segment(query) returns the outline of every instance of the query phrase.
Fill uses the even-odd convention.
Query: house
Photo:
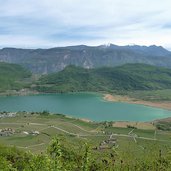
[[[38,131],[31,131],[31,133],[29,134],[34,135],[39,135],[41,133]]]

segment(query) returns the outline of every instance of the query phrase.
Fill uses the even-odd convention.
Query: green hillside
[[[171,70],[169,69],[143,64],[127,64],[119,67],[106,67],[95,69],[86,69],[79,67],[74,66],[70,66],[66,67],[62,72],[55,73],[41,77],[38,83],[37,90],[44,92],[50,92],[85,91],[106,91],[111,92],[115,91],[140,90],[150,90],[171,89]]]
[[[14,64],[0,63],[0,92],[3,92],[7,90],[17,90],[21,89],[24,85],[24,83],[22,81],[26,78],[30,77],[31,75],[31,73],[30,72],[26,70],[22,67],[18,65]]]

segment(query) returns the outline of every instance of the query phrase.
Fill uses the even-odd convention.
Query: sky
[[[51,47],[75,45],[82,44],[94,46],[98,45],[111,43],[119,45],[147,45],[145,46],[154,45],[160,45],[170,50],[171,50],[171,0],[163,0],[165,1],[157,0],[0,0],[0,47],[42,48],[47,48]]]

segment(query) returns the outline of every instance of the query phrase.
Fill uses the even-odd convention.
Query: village
[[[10,112],[2,111],[4,112],[0,112],[0,119],[3,118],[7,118],[16,117],[16,112]]]

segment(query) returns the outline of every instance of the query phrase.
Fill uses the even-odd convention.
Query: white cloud
[[[110,42],[121,45],[134,43],[148,45],[153,44],[162,45],[166,47],[171,47],[171,12],[170,8],[171,4],[171,0],[166,0],[163,2],[160,0],[137,0],[139,1],[131,0],[128,1],[122,0],[50,0],[0,0],[0,46],[16,46],[41,47],[60,46],[75,44],[84,44],[95,45]]]

